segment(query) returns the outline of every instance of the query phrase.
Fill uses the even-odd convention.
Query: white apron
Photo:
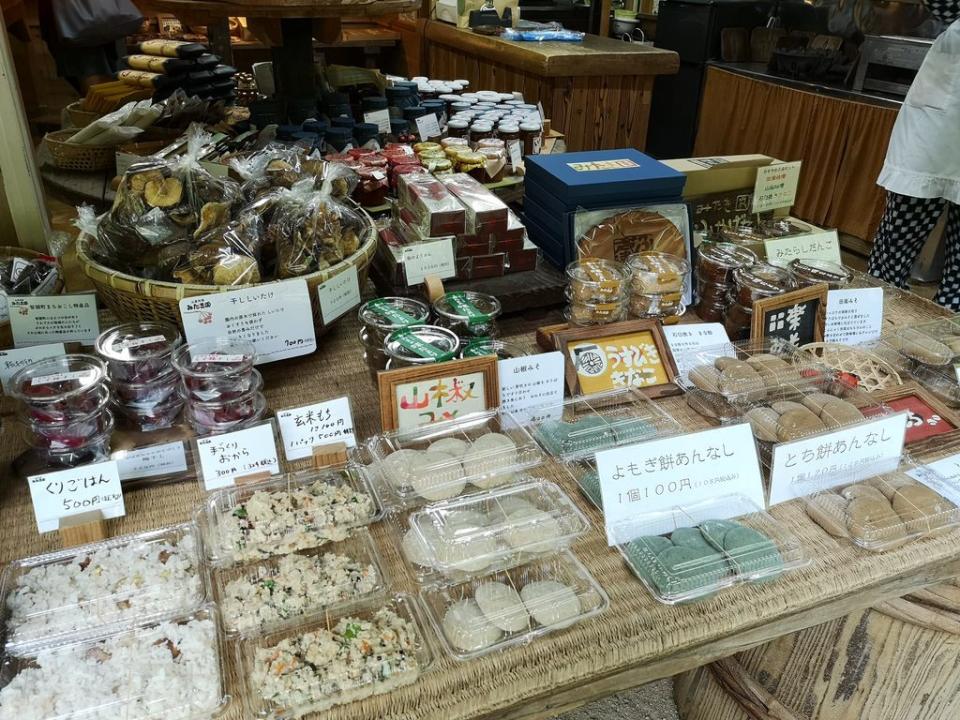
[[[960,20],[956,20],[935,40],[912,85],[899,112],[891,137],[884,165],[877,183],[891,192],[918,198],[943,198],[960,205]]]

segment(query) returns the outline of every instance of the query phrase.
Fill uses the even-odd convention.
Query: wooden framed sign
[[[586,327],[571,327],[553,332],[554,345],[565,357],[567,386],[572,394],[591,394],[608,390],[629,387],[637,388],[653,399],[679,394],[681,390],[675,383],[677,371],[673,356],[663,334],[661,325],[655,320],[644,319]]]
[[[946,439],[942,437],[960,431],[960,416],[935,396],[917,383],[911,381],[901,385],[872,393],[873,397],[881,401],[895,411],[908,411],[908,417],[906,427],[905,446],[911,446],[926,441],[938,442],[933,438]]]
[[[819,284],[773,297],[754,301],[750,339],[754,341],[769,339],[782,339],[796,346],[823,341],[825,324],[828,288],[827,284]]]
[[[385,371],[378,373],[381,421],[383,431],[412,429],[437,422],[453,420],[469,413],[498,408],[499,402],[498,357],[490,356],[457,360]]]

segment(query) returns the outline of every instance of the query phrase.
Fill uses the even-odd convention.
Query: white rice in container
[[[215,625],[211,619],[195,619],[181,624],[165,622],[146,630],[128,631],[97,642],[80,643],[40,652],[0,690],[0,717],[21,720],[186,720],[216,713],[223,699]]]
[[[317,547],[327,542],[344,540],[352,528],[365,524],[376,512],[371,496],[347,486],[318,481],[304,487],[272,491],[257,491],[245,501],[221,514],[220,521],[222,546],[231,548],[237,561],[252,560]]]
[[[6,596],[8,643],[14,644],[31,642],[97,626],[188,612],[203,602],[204,592],[197,564],[197,550],[193,535],[187,533],[177,542],[167,541],[139,542],[103,548],[75,557],[71,561],[37,565],[17,575],[13,587]]]
[[[365,565],[341,554],[327,553],[320,556],[285,555],[274,565],[264,566],[226,584],[223,594],[221,607],[224,625],[227,629],[242,632],[258,630],[323,607],[371,593],[378,586],[380,579],[374,564]]]

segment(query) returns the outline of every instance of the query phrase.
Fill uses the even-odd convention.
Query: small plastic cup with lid
[[[841,264],[826,260],[818,259],[808,259],[796,258],[789,263],[788,270],[799,287],[806,287],[824,282],[829,285],[830,289],[840,289],[848,286],[853,278],[853,272]]]
[[[182,338],[178,329],[170,323],[145,321],[125,323],[106,330],[96,339],[96,351],[107,363],[111,379],[135,383],[146,383],[170,371],[170,356],[175,348],[181,344]]]
[[[181,375],[188,398],[203,401],[224,400],[239,396],[249,389],[256,353],[253,344],[222,338],[201,341],[180,346],[172,355],[172,364]]]
[[[384,351],[388,358],[386,369],[430,364],[454,359],[460,345],[460,339],[450,329],[431,325],[417,325],[397,330],[388,335],[384,342]]]
[[[39,422],[57,423],[87,415],[100,405],[101,389],[107,376],[105,364],[97,357],[81,354],[69,354],[39,361],[20,370],[10,381],[11,395],[25,404],[25,411],[30,418]]]
[[[433,309],[437,317],[436,324],[453,331],[459,337],[468,340],[475,338],[494,337],[498,335],[497,319],[503,310],[499,301],[495,296],[473,291],[456,291],[446,293],[434,302]]]
[[[430,315],[430,307],[425,303],[416,299],[401,297],[381,297],[368,301],[361,306],[358,312],[358,316],[361,323],[370,335],[371,341],[376,340],[382,347],[382,342],[391,332],[409,326],[428,323]]]

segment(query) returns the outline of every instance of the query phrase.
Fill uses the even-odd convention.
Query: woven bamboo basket
[[[82,101],[76,101],[66,106],[66,112],[72,126],[77,129],[82,128],[102,116],[99,113],[82,109]]]
[[[68,170],[89,171],[104,170],[109,168],[115,163],[115,146],[85,145],[64,142],[65,140],[77,132],[76,128],[48,133],[44,139],[48,148],[54,164],[59,168]]]
[[[28,259],[33,259],[43,256],[39,252],[26,248],[14,246],[0,246],[0,257],[20,257]],[[9,320],[0,321],[0,348],[9,348],[13,347],[12,329]],[[62,293],[64,289],[64,282],[62,269],[50,295],[58,295]]]
[[[92,236],[84,233],[77,239],[77,259],[85,275],[93,281],[98,298],[122,320],[160,320],[174,323],[183,328],[179,307],[180,300],[184,298],[251,287],[255,285],[223,286],[186,284],[143,279],[108,268],[95,261],[91,254]],[[373,219],[364,212],[368,228],[365,238],[357,252],[334,266],[302,276],[307,283],[317,336],[329,329],[323,324],[316,287],[353,265],[356,269],[361,289],[366,281],[369,267],[377,249],[378,235]]]

